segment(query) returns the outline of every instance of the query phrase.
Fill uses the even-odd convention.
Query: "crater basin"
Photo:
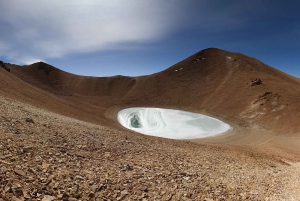
[[[160,137],[172,139],[193,139],[209,137],[221,134],[231,129],[229,125],[215,118],[200,114],[177,110],[158,108],[150,108],[137,107],[131,108],[124,109],[118,112],[118,120],[120,124],[126,128],[143,134]]]

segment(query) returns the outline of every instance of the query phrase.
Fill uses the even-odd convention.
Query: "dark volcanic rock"
[[[252,79],[251,82],[251,86],[261,85],[262,84],[262,80],[258,78],[254,79]]]
[[[0,61],[0,66],[9,72],[10,72],[10,69],[6,67],[6,66],[3,61]]]

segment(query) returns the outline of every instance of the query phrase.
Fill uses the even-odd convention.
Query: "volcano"
[[[108,77],[95,77],[75,75],[61,70],[43,62],[22,66],[5,63],[5,69],[0,67],[1,127],[0,162],[6,167],[1,169],[0,189],[3,199],[21,198],[36,199],[37,194],[60,199],[72,198],[121,200],[142,199],[181,200],[185,199],[196,200],[212,199],[235,200],[243,198],[257,200],[269,198],[288,199],[298,199],[299,193],[295,189],[300,180],[292,175],[299,175],[300,169],[298,164],[300,148],[300,80],[243,54],[230,52],[214,48],[210,48],[198,52],[163,71],[151,75],[135,77],[118,76]],[[139,134],[122,127],[117,118],[119,110],[135,107],[153,107],[180,110],[207,115],[227,122],[233,129],[222,135],[203,139],[185,140],[173,140]],[[35,183],[25,186],[29,176]],[[67,191],[69,187],[79,186],[74,191]],[[16,179],[20,181],[18,187],[13,186]],[[16,188],[22,189],[18,195]]]

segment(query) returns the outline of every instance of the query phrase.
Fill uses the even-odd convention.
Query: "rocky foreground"
[[[40,200],[44,201],[59,200],[205,200],[289,200],[296,199],[292,193],[291,186],[295,179],[293,172],[295,168],[277,157],[266,155],[245,147],[237,147],[231,148],[203,145],[189,142],[161,139],[113,129],[80,121],[59,115],[21,103],[0,97],[0,200]]]

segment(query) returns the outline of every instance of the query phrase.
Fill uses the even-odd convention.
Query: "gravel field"
[[[0,200],[40,200],[44,201],[61,200],[181,200],[297,200],[295,189],[298,179],[295,173],[296,167],[291,163],[285,162],[278,157],[267,155],[246,147],[232,147],[204,145],[185,141],[163,139],[129,132],[123,132],[99,125],[95,125],[63,116],[19,102],[0,97]]]

